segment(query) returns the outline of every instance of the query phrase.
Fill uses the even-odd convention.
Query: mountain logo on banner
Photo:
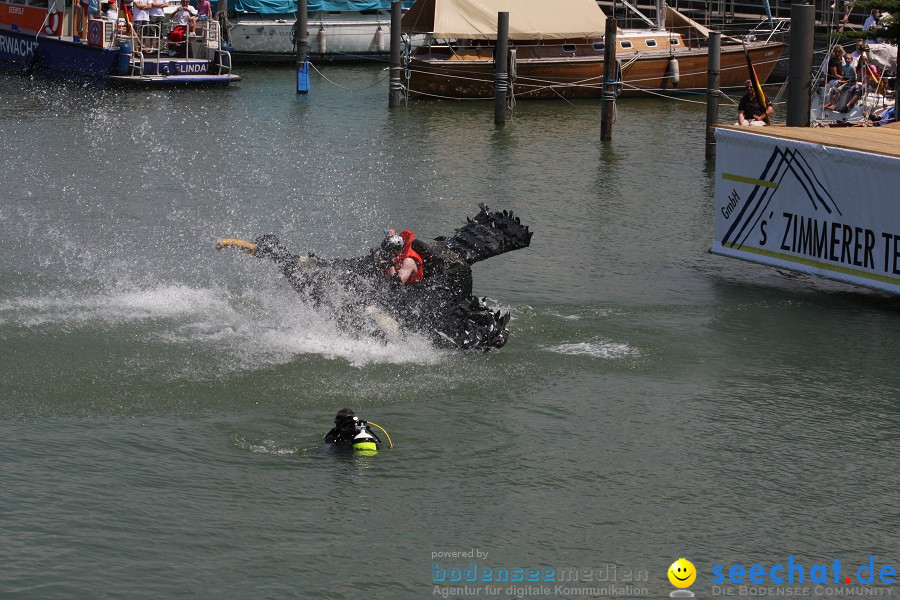
[[[816,176],[808,162],[799,150],[781,148],[776,146],[759,177],[756,179],[723,172],[722,178],[755,186],[742,204],[738,204],[738,196],[734,193],[730,200],[729,213],[739,210],[734,221],[724,235],[721,241],[722,246],[740,249],[769,210],[778,189],[786,177],[792,177],[803,191],[815,211],[823,211],[830,215],[842,213],[834,200]]]

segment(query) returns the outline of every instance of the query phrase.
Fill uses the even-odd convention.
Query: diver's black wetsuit
[[[350,446],[358,432],[358,423],[364,424],[365,431],[373,437],[377,443],[382,443],[379,437],[373,433],[365,421],[360,421],[356,416],[347,416],[326,434],[325,439],[325,443],[336,445],[345,445]]]

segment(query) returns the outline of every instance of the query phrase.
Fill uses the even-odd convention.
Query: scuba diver
[[[384,229],[385,237],[381,244],[381,258],[388,263],[386,270],[386,275],[389,280],[399,280],[400,284],[408,285],[422,281],[424,277],[424,267],[422,257],[411,247],[415,236],[411,230],[405,230],[398,234],[392,229]]]
[[[370,423],[358,418],[352,409],[344,408],[337,412],[334,420],[335,426],[325,436],[324,442],[335,447],[351,449],[355,453],[366,455],[374,455],[377,451],[377,446],[383,442],[369,427]],[[382,430],[388,439],[389,447],[393,448],[390,437],[385,430],[376,424],[370,424]]]

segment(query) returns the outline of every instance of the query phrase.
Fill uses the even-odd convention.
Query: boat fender
[[[385,47],[384,32],[381,26],[378,27],[375,33],[375,45],[378,52],[380,53],[385,51]]]
[[[130,42],[126,41],[119,46],[117,61],[117,69],[120,74],[124,75],[128,73],[130,68],[131,54],[131,46]]]
[[[327,49],[326,32],[324,27],[320,27],[317,40],[318,52],[321,54],[325,54]]]
[[[666,79],[671,82],[672,88],[677,88],[679,84],[680,74],[679,62],[673,55],[668,62],[666,73]]]
[[[615,94],[617,98],[621,94],[623,87],[623,68],[621,59],[616,58],[616,63],[616,74],[615,72],[616,80]]]

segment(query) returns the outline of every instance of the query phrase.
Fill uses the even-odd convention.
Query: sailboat
[[[412,98],[493,98],[494,72],[494,46],[497,36],[497,12],[509,12],[510,86],[516,98],[599,98],[602,90],[606,16],[594,0],[418,0],[402,19],[402,32],[414,39],[425,39],[421,45],[409,48],[406,54],[407,89]],[[619,94],[626,95],[699,91],[706,89],[710,30],[659,1],[656,22],[642,15],[648,25],[646,29],[618,29],[616,52]],[[766,82],[784,52],[784,43],[774,37],[763,40],[753,36],[746,39],[722,37],[719,85],[724,88],[741,85],[747,77],[745,52],[749,54],[761,81]]]

